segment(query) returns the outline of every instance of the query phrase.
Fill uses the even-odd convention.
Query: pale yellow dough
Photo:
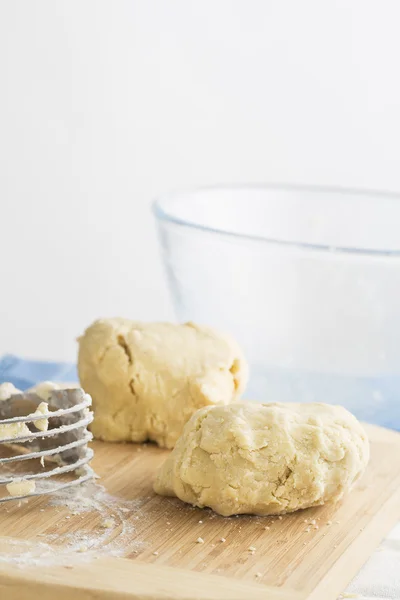
[[[32,433],[24,422],[16,422],[14,423],[4,424],[0,424],[0,442],[8,438],[16,438],[24,436],[28,436]]]
[[[35,393],[46,402],[50,400],[53,391],[61,389],[60,385],[57,384],[51,381],[43,381],[25,391],[31,393]]]
[[[44,419],[38,419],[34,421],[33,422],[34,425],[38,430],[43,431],[47,431],[48,429],[49,422],[47,418],[42,418]],[[46,402],[41,402],[38,406],[36,410],[32,415],[32,416],[36,416],[49,414],[48,407],[48,403]]]
[[[212,329],[189,323],[182,325],[163,323],[141,323],[120,318],[99,320],[90,326],[79,340],[78,370],[82,387],[93,398],[94,421],[91,428],[95,437],[108,441],[129,441],[140,442],[151,440],[165,447],[172,448],[182,431],[184,425],[196,410],[207,405],[225,405],[239,398],[247,382],[248,372],[247,364],[235,340]]]
[[[34,480],[15,479],[14,481],[6,485],[6,488],[9,494],[13,496],[23,496],[35,493],[36,485]]]
[[[5,383],[0,384],[0,401],[5,401],[9,399],[12,395],[16,394],[21,393],[21,390],[17,389],[12,383],[8,382],[3,382]]]
[[[369,444],[366,433],[355,417],[342,407],[323,404],[272,404],[239,403],[221,407],[206,407],[195,413],[187,424],[173,451],[159,470],[153,489],[161,495],[176,496],[184,501],[199,507],[210,507],[220,514],[226,516],[242,513],[261,515],[280,514],[339,500],[361,475],[369,461]]]

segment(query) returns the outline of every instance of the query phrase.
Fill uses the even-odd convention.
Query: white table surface
[[[354,597],[363,600],[389,600],[400,600],[400,524],[399,522],[374,553],[341,597]]]

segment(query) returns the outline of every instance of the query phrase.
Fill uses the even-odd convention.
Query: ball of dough
[[[160,495],[175,496],[198,507],[209,506],[224,517],[241,513],[264,515],[286,513],[340,499],[361,475],[369,460],[369,443],[365,432],[355,417],[342,407],[322,404],[272,404],[239,403],[221,407],[206,407],[195,413],[187,424],[173,451],[159,470],[153,489]]]
[[[142,442],[148,440],[156,441],[160,446],[173,447],[187,421],[196,410],[207,405],[227,404],[238,398],[244,389],[248,375],[247,365],[238,346],[234,340],[211,329],[189,323],[182,325],[163,323],[141,323],[119,318],[98,320],[89,327],[79,341],[78,371],[82,387],[93,398],[94,421],[91,428],[95,437],[108,441],[127,441]]]

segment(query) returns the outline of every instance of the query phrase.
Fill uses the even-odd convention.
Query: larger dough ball
[[[327,501],[340,499],[361,475],[369,460],[369,443],[365,432],[355,417],[342,407],[322,404],[274,404],[239,403],[223,407],[208,407],[198,411],[187,424],[174,450],[161,467],[153,488],[159,494],[173,496],[198,507],[210,507],[223,516],[243,513],[261,515],[272,515],[323,504]]]
[[[95,437],[108,441],[127,441],[142,442],[148,440],[156,441],[160,446],[173,447],[187,421],[196,410],[207,405],[225,405],[238,398],[245,387],[248,375],[247,365],[238,346],[234,340],[211,329],[189,323],[182,325],[163,323],[140,323],[120,318],[99,320],[89,327],[79,341],[78,369],[81,385],[93,398],[94,421],[91,428]]]

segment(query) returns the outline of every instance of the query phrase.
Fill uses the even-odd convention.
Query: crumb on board
[[[202,537],[198,537],[196,541],[196,543],[202,544],[204,543],[204,539]]]
[[[310,522],[311,525],[316,525],[316,519],[312,519]]]
[[[254,546],[249,546],[248,551],[250,552],[254,552],[256,551],[256,547]]]
[[[156,550],[155,552],[154,550],[153,555],[157,556],[159,554]]]
[[[329,519],[326,523],[327,527],[328,526],[332,525],[332,521],[330,520]]]
[[[115,523],[114,519],[110,518],[106,518],[108,519],[104,519],[101,524],[101,527],[105,529],[108,529],[113,527]]]
[[[278,516],[278,519],[281,520],[282,520],[283,517],[282,516]]]
[[[255,574],[256,579],[257,578],[261,578],[262,577],[262,573],[258,572]]]
[[[199,520],[198,523],[201,524],[204,522],[201,520]]]
[[[226,542],[226,539],[223,537],[221,537],[220,540],[223,544],[224,543]]]
[[[264,529],[264,530],[268,530],[271,528],[269,526],[265,526]]]

